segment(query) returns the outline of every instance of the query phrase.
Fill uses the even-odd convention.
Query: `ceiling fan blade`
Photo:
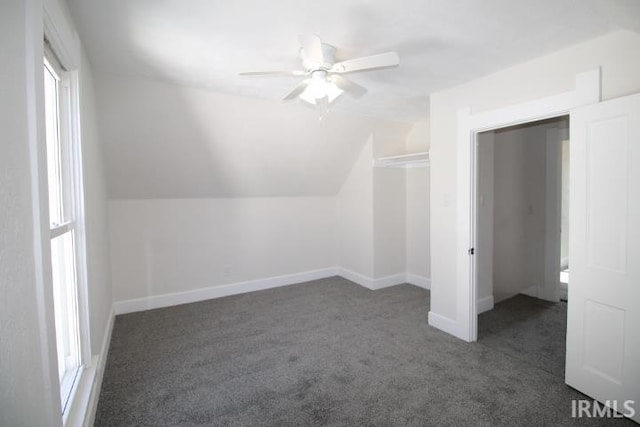
[[[343,90],[348,93],[355,98],[358,98],[364,95],[367,91],[367,89],[339,75],[335,74],[329,77],[329,80],[333,82],[337,87]]]
[[[399,63],[399,55],[395,52],[388,52],[385,53],[369,56],[344,61],[334,64],[330,71],[333,73],[347,73],[357,71],[390,67],[397,66]]]
[[[309,34],[299,34],[299,40],[305,56],[308,60],[316,63],[319,65],[324,64],[324,58],[322,48],[322,44],[320,39],[317,35]]]
[[[290,100],[295,98],[301,94],[307,87],[309,84],[311,80],[309,79],[305,79],[294,88],[284,99],[285,100]]]
[[[307,72],[300,70],[289,70],[291,71],[283,70],[277,70],[273,71],[268,71],[246,72],[242,72],[237,74],[240,76],[260,76],[279,75],[298,76],[302,76],[308,74]]]

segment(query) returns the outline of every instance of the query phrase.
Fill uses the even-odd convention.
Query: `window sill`
[[[79,377],[71,392],[70,401],[68,408],[63,415],[63,427],[80,427],[85,425],[85,420],[89,412],[98,364],[99,356],[94,356],[90,365],[86,365],[80,368]]]

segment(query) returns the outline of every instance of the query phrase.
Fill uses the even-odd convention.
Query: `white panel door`
[[[566,383],[589,396],[602,402],[608,401],[624,414],[624,401],[634,400],[635,420],[640,422],[640,94],[625,97],[577,109],[571,112],[570,197],[570,276],[568,304]]]

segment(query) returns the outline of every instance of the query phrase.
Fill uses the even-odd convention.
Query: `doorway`
[[[430,313],[429,323],[467,341],[477,341],[477,311],[474,246],[476,242],[475,155],[476,135],[481,132],[506,126],[569,114],[571,118],[571,213],[570,264],[572,285],[569,290],[566,350],[566,383],[577,390],[601,402],[612,401],[639,400],[637,360],[640,353],[640,339],[634,326],[640,324],[640,293],[637,284],[640,279],[638,263],[628,263],[629,259],[639,259],[634,237],[640,236],[640,223],[638,219],[640,169],[629,166],[640,164],[640,151],[635,143],[640,139],[640,95],[631,95],[600,102],[600,73],[597,69],[576,75],[576,84],[573,90],[499,109],[472,113],[469,107],[458,109],[456,189],[457,234],[456,251],[456,322]],[[638,421],[640,412],[632,412],[627,415]]]
[[[562,246],[568,230],[568,218],[564,225],[566,229],[563,236],[563,202],[568,208],[568,193],[563,191],[563,182],[569,158],[563,163],[563,148],[567,149],[569,142],[569,116],[559,117],[516,125],[478,133],[476,138],[476,192],[476,284],[479,342],[560,377],[564,377],[567,302],[560,302],[560,275],[563,256],[568,257],[567,248]]]
[[[560,300],[560,270],[568,268],[568,216],[563,216],[568,210],[568,174],[569,159],[562,154],[568,153],[569,139],[569,116],[554,118],[491,130],[477,134],[476,147],[476,245],[476,289],[478,313],[490,310],[493,304],[521,293],[553,302]]]
[[[456,268],[456,307],[457,317],[455,323],[430,314],[429,323],[471,343],[477,340],[477,328],[476,265],[475,258],[476,230],[478,226],[476,222],[475,176],[476,168],[475,162],[476,158],[475,144],[478,133],[503,127],[566,115],[582,106],[596,104],[600,101],[600,70],[596,69],[576,75],[575,86],[573,90],[503,108],[482,112],[472,112],[470,107],[458,109],[457,126],[456,211],[457,215]]]

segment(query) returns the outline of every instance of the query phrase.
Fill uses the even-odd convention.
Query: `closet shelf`
[[[373,163],[374,167],[387,167],[400,168],[421,167],[425,167],[429,165],[429,152],[419,152],[417,153],[401,155],[377,158]]]

